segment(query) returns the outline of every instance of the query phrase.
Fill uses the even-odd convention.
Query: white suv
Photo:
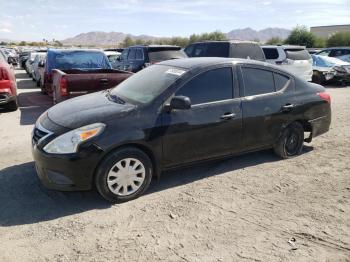
[[[313,73],[312,64],[312,57],[305,48],[306,47],[301,46],[279,45],[275,46],[271,45],[272,46],[262,46],[267,62],[273,64],[280,66],[286,70],[305,79],[307,81],[311,81]]]

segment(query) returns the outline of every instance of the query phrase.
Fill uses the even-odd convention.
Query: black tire
[[[291,158],[301,154],[303,148],[304,140],[304,130],[302,125],[298,122],[293,122],[288,126],[284,129],[280,137],[274,147],[274,150],[277,155],[284,159]]]
[[[40,80],[36,81],[36,86],[39,87],[40,87]]]
[[[325,79],[324,75],[321,73],[317,71],[315,72],[314,73],[312,77],[312,82],[316,83],[317,84],[324,84],[326,80]]]
[[[132,147],[126,147],[112,152],[100,163],[95,175],[95,185],[98,191],[103,198],[110,202],[115,203],[120,203],[136,199],[144,193],[148,188],[150,184],[153,174],[153,167],[152,162],[148,156],[142,151],[136,148]],[[107,184],[107,180],[108,174],[114,165],[125,158],[132,158],[136,159],[142,163],[144,167],[145,171],[145,176],[144,180],[140,186],[137,191],[129,195],[123,196],[115,194],[110,190]]]
[[[18,108],[18,104],[17,99],[14,100],[8,103],[4,106],[6,110],[11,111],[16,111]]]

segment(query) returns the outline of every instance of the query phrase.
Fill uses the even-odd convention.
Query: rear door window
[[[230,44],[226,42],[217,42],[213,43],[208,43],[206,44],[207,46],[205,54],[206,57],[229,57],[229,52]]]
[[[192,79],[179,89],[176,93],[177,96],[186,96],[190,98],[193,105],[224,100],[231,99],[233,98],[233,92],[232,69],[229,67],[224,68],[214,69],[200,74]]]
[[[247,96],[251,96],[269,93],[275,92],[275,90],[273,74],[271,71],[255,68],[246,67],[242,67],[243,78],[244,84],[244,95]]]
[[[135,60],[136,56],[136,49],[135,48],[131,48],[128,55],[128,60]]]
[[[274,60],[279,58],[279,54],[277,48],[263,48],[264,56],[265,54],[266,59],[272,59]]]
[[[307,50],[301,49],[303,50],[293,49],[285,49],[286,55],[287,58],[293,60],[310,60],[311,58],[311,56]]]
[[[137,49],[136,52],[136,60],[143,60],[143,54],[142,49]]]
[[[152,61],[163,61],[172,59],[185,58],[187,57],[185,53],[183,51],[179,50],[165,50],[163,51],[149,51],[149,59]]]

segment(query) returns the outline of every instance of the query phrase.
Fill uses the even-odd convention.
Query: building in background
[[[350,24],[346,25],[339,25],[323,26],[319,26],[311,27],[310,29],[311,33],[312,33],[317,36],[323,38],[328,38],[332,35],[338,32],[350,32]]]

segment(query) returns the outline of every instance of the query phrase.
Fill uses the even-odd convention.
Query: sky
[[[243,0],[117,0],[0,0],[0,39],[38,41],[44,38],[49,40],[54,39],[62,40],[83,33],[93,31],[120,32],[138,35],[145,34],[155,36],[188,36],[193,33],[200,33],[218,30],[226,33],[234,29],[245,28],[249,27],[256,30],[272,27],[291,29],[297,25],[315,26],[328,25],[350,24],[350,0]]]

